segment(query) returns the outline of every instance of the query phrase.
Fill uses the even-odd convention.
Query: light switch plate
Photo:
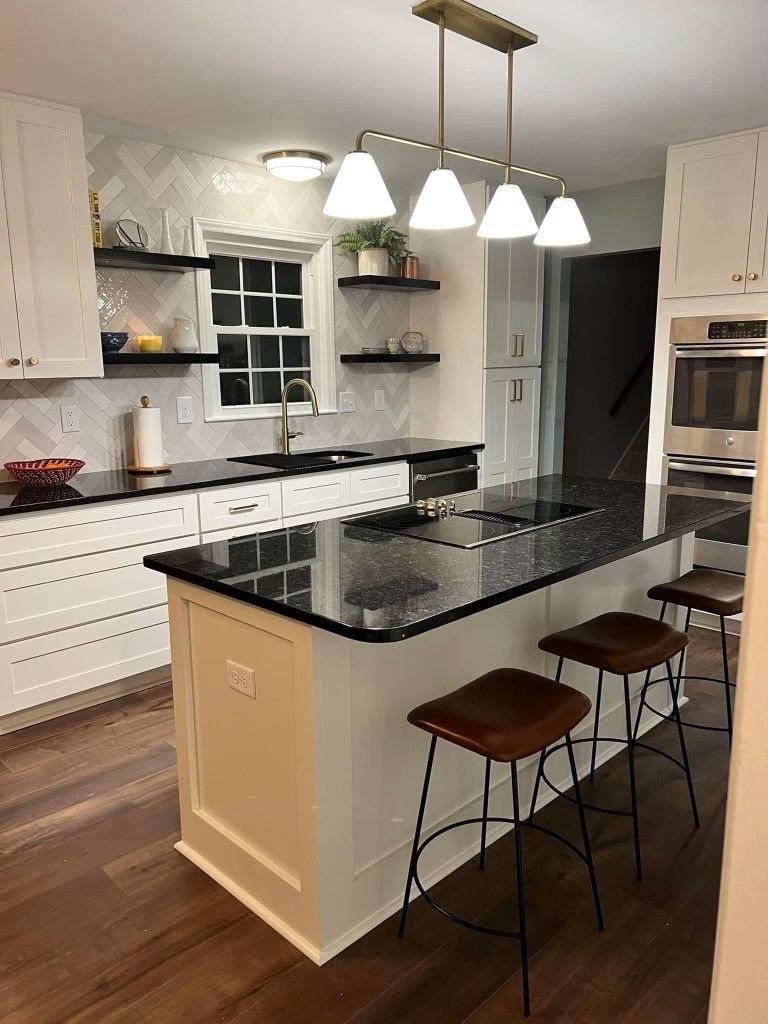
[[[74,406],[60,406],[61,426],[62,432],[79,432],[80,428],[80,411],[78,407]]]
[[[192,404],[192,400],[191,396],[180,396],[176,398],[177,412],[177,424],[188,424],[194,421]]]
[[[385,393],[383,389],[375,389],[374,394],[374,411],[379,412],[383,412],[385,409]]]
[[[227,670],[227,678],[229,686],[233,689],[253,699],[256,698],[255,676],[254,669],[236,663],[228,659],[226,664]]]
[[[343,391],[339,393],[339,398],[340,412],[355,412],[355,399],[353,391]]]

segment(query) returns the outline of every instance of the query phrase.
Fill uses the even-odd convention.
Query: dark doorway
[[[563,455],[563,472],[568,474],[641,480],[645,478],[659,262],[658,248],[614,254],[570,258],[570,289]]]

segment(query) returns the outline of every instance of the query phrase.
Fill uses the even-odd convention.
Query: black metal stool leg
[[[725,694],[729,747],[732,743],[733,727],[733,719],[730,679],[727,648],[727,637],[725,627],[725,617],[720,615],[720,623],[721,641],[723,665],[723,675]]]
[[[590,782],[594,782],[594,776],[596,764],[597,747],[599,736],[600,713],[602,696],[603,682],[603,670],[599,669],[598,682],[595,709],[593,731],[593,737],[591,757],[590,778]]]
[[[434,757],[437,737],[432,735],[428,757],[427,764],[415,831],[402,910],[397,934],[399,938],[403,937],[405,928],[411,888],[416,867],[418,846],[422,827]]]
[[[642,879],[642,868],[637,797],[635,770],[635,741],[632,728],[629,681],[629,675],[624,675],[625,720],[628,751],[630,791],[634,839],[636,867],[636,876],[638,881]]]
[[[681,651],[678,664],[677,680],[675,696],[679,698],[683,667],[687,651],[687,647]],[[692,608],[687,608],[684,631],[687,635],[690,627],[690,623],[692,612]]]
[[[565,738],[573,783],[574,794],[578,811],[585,856],[590,878],[597,921],[599,930],[604,931],[604,923],[594,864],[584,808],[581,796],[580,786],[570,733],[568,733]]]
[[[633,731],[633,740],[637,741],[642,714],[644,704],[647,692],[650,684],[651,670],[648,668],[642,689]]]
[[[481,836],[481,849],[479,863],[479,869],[484,871],[485,863],[485,857],[487,826],[491,762],[490,758],[486,758],[484,784]]]
[[[700,822],[688,757],[684,734],[683,724],[681,720],[678,699],[678,689],[673,682],[672,667],[671,661],[667,661],[666,665],[673,706],[673,715],[677,728],[683,764],[687,782],[695,827],[699,828]]]
[[[527,938],[525,907],[523,857],[519,798],[516,762],[511,762],[511,774],[516,865],[518,912],[518,928],[520,936],[521,954],[521,969],[523,993],[523,1010],[526,1017],[530,1016],[530,999]]]
[[[529,823],[533,820],[539,788],[542,780],[543,770],[547,748],[544,748],[541,752],[538,764],[528,818]],[[560,656],[555,675],[555,682],[560,682],[564,658]]]

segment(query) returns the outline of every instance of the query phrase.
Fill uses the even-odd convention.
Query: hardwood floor
[[[220,1024],[424,1024],[513,1024],[521,1019],[518,944],[460,929],[418,901],[412,907],[405,941],[397,940],[391,919],[320,969],[172,849],[178,823],[170,689],[160,687],[0,738],[0,1014],[3,1024]],[[662,759],[643,753],[638,766],[645,881],[635,882],[630,828],[626,820],[591,816],[590,823],[608,931],[596,932],[583,865],[544,836],[527,832],[525,846],[534,1020],[555,1024],[704,1024],[711,971],[728,760],[727,740],[722,735],[687,730],[703,825],[692,831],[684,779]],[[508,928],[515,915],[512,846],[506,838],[490,848],[486,873],[467,864],[437,886],[438,897],[466,916]],[[623,801],[627,769],[622,756],[603,766],[589,792],[598,802]],[[692,645],[690,671],[718,676],[719,637],[698,629]],[[688,687],[697,720],[721,721],[720,694]],[[542,824],[573,834],[573,808],[559,800],[542,812]],[[653,732],[653,742],[674,752],[674,731],[666,724]],[[732,640],[732,673],[738,644]]]

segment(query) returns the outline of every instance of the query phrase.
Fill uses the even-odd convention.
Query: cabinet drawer
[[[158,542],[198,534],[197,497],[192,492],[155,498],[143,498],[12,516],[0,517],[0,570]]]
[[[330,509],[343,508],[350,505],[350,475],[347,471],[294,477],[282,482],[282,502],[283,514],[285,518],[309,514]]]
[[[403,505],[408,504],[410,497],[406,494],[387,499],[362,503],[343,508],[332,509],[321,512],[292,517],[283,520],[283,526],[286,528],[305,525],[316,522],[322,522],[330,519],[352,517],[383,509],[392,508]]]
[[[203,491],[199,493],[200,526],[202,532],[213,531],[279,519],[281,515],[281,494],[279,481],[230,486]]]
[[[146,568],[140,563],[144,555],[197,544],[197,536],[145,546],[128,548],[110,552],[13,569],[0,572],[0,644],[22,639],[164,604],[167,600],[165,576]]]
[[[350,495],[352,504],[383,500],[391,497],[395,497],[409,493],[409,469],[407,463],[389,463],[350,470]]]
[[[168,664],[170,660],[167,606],[158,607],[0,646],[0,716],[112,682]]]

